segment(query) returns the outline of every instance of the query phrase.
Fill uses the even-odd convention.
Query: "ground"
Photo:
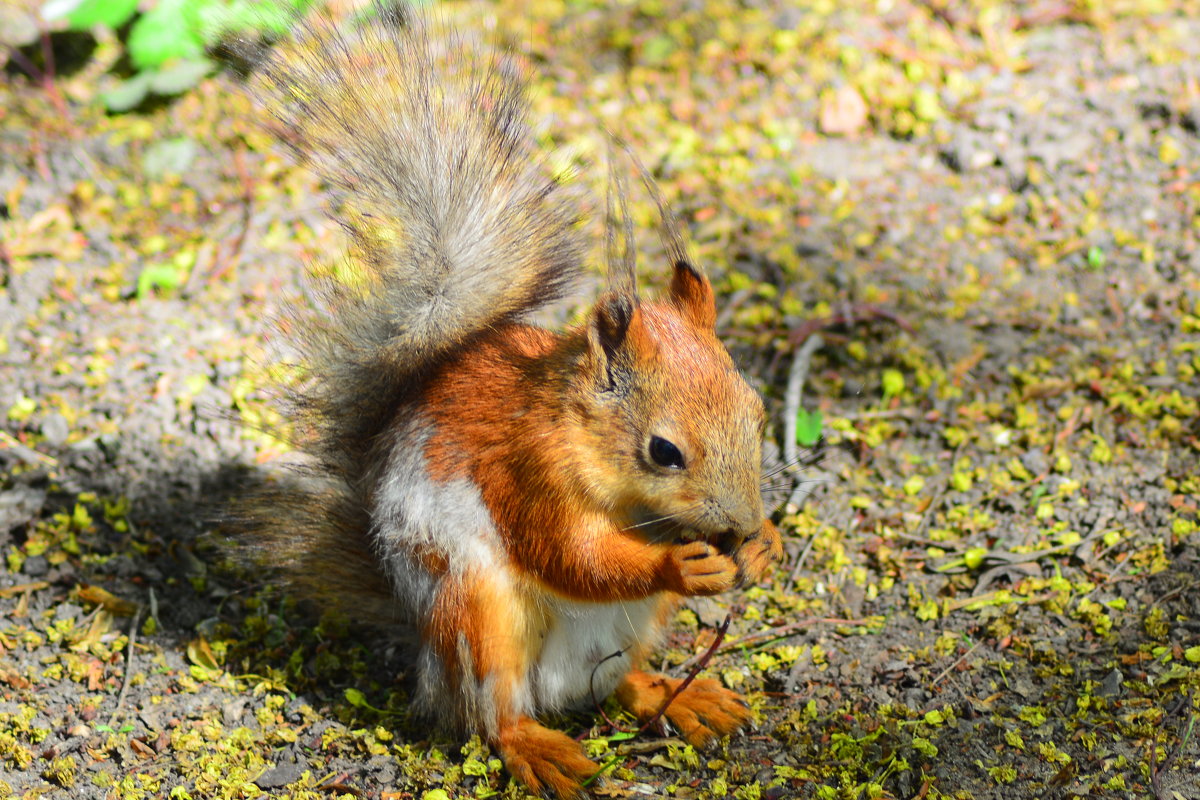
[[[1200,10],[1196,3],[949,0],[785,4],[713,0],[636,0],[615,4],[542,0],[488,8],[439,6],[449,19],[528,55],[539,140],[601,198],[607,129],[625,138],[659,180],[720,292],[720,331],[773,414],[767,450],[781,451],[787,417],[798,416],[804,466],[769,486],[788,554],[763,585],[688,605],[658,659],[675,675],[695,666],[750,696],[757,723],[705,753],[651,730],[637,737],[614,706],[556,721],[612,767],[597,796],[703,798],[1200,798],[1200,582],[1198,576],[1200,301]],[[437,736],[409,715],[403,662],[376,637],[230,567],[210,536],[230,495],[283,448],[257,431],[273,421],[263,395],[272,366],[268,321],[309,261],[327,259],[341,246],[318,187],[262,130],[262,115],[227,72],[126,114],[107,114],[96,97],[122,70],[118,43],[53,36],[59,69],[35,80],[10,60],[0,90],[0,767],[0,797],[523,797],[483,745]],[[642,273],[650,286],[664,277],[648,198],[638,197]],[[733,622],[710,661],[703,658],[728,612]],[[33,45],[23,59],[44,68],[44,50]],[[803,394],[785,402],[789,374]]]

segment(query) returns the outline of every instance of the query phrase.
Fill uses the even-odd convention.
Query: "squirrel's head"
[[[737,542],[759,531],[764,519],[760,489],[761,439],[765,418],[762,401],[736,369],[728,353],[715,334],[715,303],[711,283],[696,267],[682,259],[676,262],[668,296],[656,302],[642,302],[629,291],[611,291],[602,296],[588,318],[582,368],[572,394],[590,464],[583,464],[590,494],[611,508],[632,510],[629,524],[656,538],[702,538],[714,542]]]

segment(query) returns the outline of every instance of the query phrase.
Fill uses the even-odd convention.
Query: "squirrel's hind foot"
[[[695,680],[670,703],[663,715],[683,736],[693,746],[701,748],[717,738],[734,733],[750,721],[752,713],[741,696],[723,687],[714,679],[700,678]],[[617,700],[642,722],[652,719],[682,681],[659,674],[634,671],[628,674],[616,690]]]
[[[509,772],[524,784],[531,792],[564,800],[573,800],[586,798],[582,784],[593,776],[600,767],[584,755],[581,746],[567,735],[544,727],[529,717],[522,717],[502,729],[497,738],[496,747]]]

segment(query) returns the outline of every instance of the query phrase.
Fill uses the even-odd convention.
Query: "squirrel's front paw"
[[[567,735],[544,727],[529,717],[521,717],[511,724],[502,728],[495,743],[503,761],[509,772],[524,784],[533,793],[568,800],[586,797],[581,785],[596,773],[598,766],[584,755],[581,746]]]
[[[737,577],[738,569],[733,560],[719,552],[716,548],[704,541],[697,541],[673,547],[668,562],[670,573],[670,590],[688,596],[717,594],[732,587]]]
[[[737,584],[743,586],[754,583],[762,579],[773,564],[782,559],[783,551],[781,536],[775,525],[769,520],[765,520],[759,532],[745,541],[732,555],[737,566]]]

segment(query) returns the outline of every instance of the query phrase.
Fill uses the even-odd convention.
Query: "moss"
[[[64,756],[53,759],[41,772],[42,777],[64,788],[70,788],[74,786],[76,780],[78,768],[75,758],[71,756]]]

